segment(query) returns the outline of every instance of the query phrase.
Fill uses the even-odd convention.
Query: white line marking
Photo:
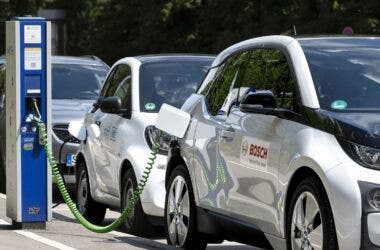
[[[119,237],[136,237],[136,236],[120,232],[116,231],[112,231],[108,233],[111,234],[112,234]]]
[[[6,199],[6,195],[1,193],[0,194],[0,198],[2,199]]]
[[[117,231],[112,231],[108,233],[118,237],[126,237],[133,238],[144,239],[137,236],[124,233]],[[164,239],[156,239],[151,241],[155,242],[162,243],[166,244],[166,240]],[[150,239],[145,239],[148,240]]]
[[[10,223],[4,220],[0,219],[0,225],[12,225]]]
[[[65,245],[56,241],[48,239],[31,232],[22,230],[14,230],[15,233],[22,235],[26,237],[44,244],[61,250],[76,250],[76,249]]]
[[[70,209],[68,208],[54,208],[51,210],[56,211],[70,211]]]
[[[245,246],[245,245],[240,243],[228,241],[226,240],[225,240],[220,244],[208,244],[208,246],[237,246],[235,247],[240,246]]]
[[[76,250],[76,249],[63,244],[58,242],[38,235],[29,231],[21,230],[13,230],[13,232],[39,242],[49,246],[53,247],[57,249],[64,250]],[[7,222],[7,221],[0,219],[0,225],[10,225],[12,224]]]

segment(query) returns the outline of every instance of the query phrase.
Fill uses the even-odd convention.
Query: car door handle
[[[234,136],[234,129],[230,128],[231,129],[223,130],[221,132],[221,137],[224,139],[232,139]]]

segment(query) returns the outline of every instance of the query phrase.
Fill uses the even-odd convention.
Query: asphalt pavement
[[[6,217],[5,206],[6,208],[6,196],[0,193],[0,249],[60,249],[64,250],[85,249],[102,249],[106,250],[121,249],[175,249],[166,244],[166,239],[163,237],[164,233],[157,238],[142,238],[127,234],[122,231],[114,231],[104,234],[98,234],[90,232],[76,222],[66,204],[53,204],[53,220],[47,223],[47,230],[16,230],[12,229],[10,219]],[[218,250],[225,250],[229,249],[238,250],[257,250],[257,248],[240,244],[235,242],[230,242],[226,241],[221,244],[215,244],[209,245],[207,249]],[[105,221],[106,224],[111,222],[121,214],[108,209]]]

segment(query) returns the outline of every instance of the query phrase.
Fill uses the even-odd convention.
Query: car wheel
[[[338,249],[334,221],[330,204],[326,192],[324,191],[322,183],[317,178],[307,178],[298,185],[292,197],[289,211],[287,215],[287,245],[288,249]]]
[[[174,169],[169,179],[165,205],[165,224],[168,244],[187,249],[205,249],[208,244],[205,240],[200,238],[200,235],[197,231],[197,216],[194,198],[190,177],[185,166],[180,165]]]
[[[153,229],[146,215],[143,210],[142,205],[140,199],[135,206],[131,213],[126,220],[124,224],[125,229],[128,233],[141,236],[149,235],[153,230]],[[125,173],[122,180],[122,185],[121,208],[122,212],[126,208],[134,194],[134,191],[137,186],[137,181],[133,169],[128,169]]]
[[[90,222],[96,224],[101,224],[104,219],[106,211],[106,206],[97,202],[92,199],[90,189],[86,165],[84,161],[83,161],[78,164],[78,168],[76,178],[77,187],[76,192],[76,202],[77,208],[82,215]]]
[[[6,178],[5,169],[5,165],[1,158],[0,159],[0,193],[6,194]]]

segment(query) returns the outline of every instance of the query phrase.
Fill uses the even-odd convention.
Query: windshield
[[[90,65],[80,64],[53,64],[52,69],[52,99],[85,99],[94,100],[98,98],[99,91],[104,81],[108,71],[107,67],[103,66]]]
[[[379,99],[380,95],[380,39],[358,38],[327,38],[325,39],[313,39],[300,41],[306,56],[311,72],[319,100],[321,108],[334,111],[359,111],[370,110],[380,111],[380,103]]]
[[[187,61],[165,62],[142,64],[140,71],[140,108],[141,112],[158,112],[162,104],[166,103],[176,107],[180,108],[187,98],[197,90],[203,78],[212,62],[212,58],[206,60],[204,59],[196,61]]]

